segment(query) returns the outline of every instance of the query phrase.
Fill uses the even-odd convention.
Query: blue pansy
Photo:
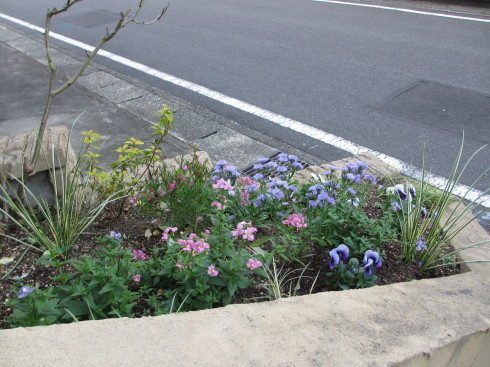
[[[334,269],[339,263],[341,261],[346,260],[349,255],[349,248],[344,244],[340,244],[340,245],[329,252],[331,258],[330,263],[330,269]]]
[[[407,194],[403,185],[396,185],[395,188],[397,193],[401,200],[406,200],[407,196]]]
[[[18,298],[23,298],[25,297],[34,291],[35,289],[34,287],[24,286],[22,287],[21,287],[19,291]]]
[[[380,257],[379,253],[376,252],[371,250],[367,250],[363,259],[363,260],[365,271],[366,276],[371,276],[373,272],[373,267],[376,269],[380,267],[382,265],[382,261]]]
[[[110,231],[110,233],[109,237],[110,237],[116,240],[120,240],[122,237],[121,233],[117,233],[114,231]]]

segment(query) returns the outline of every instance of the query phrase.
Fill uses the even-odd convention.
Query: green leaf
[[[97,293],[99,294],[103,294],[108,292],[112,292],[114,289],[114,285],[111,283],[107,284]]]
[[[354,276],[350,271],[346,271],[346,272],[342,274],[342,278],[347,284],[352,285],[354,282]]]
[[[275,237],[273,236],[265,236],[267,237],[262,237],[262,238],[252,243],[251,247],[257,247],[264,243],[268,241],[271,241],[275,239]]]

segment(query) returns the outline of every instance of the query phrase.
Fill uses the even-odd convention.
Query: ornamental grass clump
[[[482,177],[488,173],[489,167],[478,177],[463,195],[458,198],[454,195],[459,182],[466,168],[475,156],[487,146],[482,147],[473,153],[467,161],[461,166],[461,160],[464,144],[464,135],[446,184],[438,194],[428,200],[432,190],[426,182],[429,175],[424,168],[416,189],[414,185],[408,183],[396,185],[388,189],[392,196],[391,208],[398,220],[402,248],[402,257],[405,262],[418,264],[423,271],[446,264],[446,259],[450,258],[465,249],[488,243],[489,241],[480,242],[460,249],[452,249],[450,245],[455,236],[468,225],[488,211],[488,208],[479,206],[479,200],[488,193],[490,189],[487,189],[476,197],[468,202],[466,198],[468,194]],[[451,202],[455,203],[448,212],[448,208]],[[476,215],[471,215],[474,210],[478,211]],[[448,213],[446,219],[443,213]],[[483,262],[490,261],[482,259]]]
[[[1,233],[0,234],[28,247],[41,251],[51,251],[55,255],[66,255],[82,233],[89,227],[105,208],[108,204],[115,200],[118,192],[102,197],[92,190],[82,172],[83,154],[83,145],[74,168],[62,168],[53,146],[50,153],[50,162],[54,196],[54,205],[50,204],[44,197],[34,194],[27,186],[24,181],[13,176],[3,176],[4,181],[8,182],[8,179],[17,183],[21,187],[26,199],[25,201],[9,183],[6,188],[0,185],[0,200],[6,204],[8,210],[0,208],[0,212],[12,222],[33,243]],[[68,155],[70,150],[66,148],[65,162],[69,162]],[[66,146],[71,146],[69,138]]]

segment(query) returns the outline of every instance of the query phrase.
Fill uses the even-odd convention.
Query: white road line
[[[303,123],[226,95],[221,93],[152,68],[142,64],[101,49],[98,54],[109,59],[162,80],[187,89],[232,107],[259,117],[286,128],[353,154],[369,152],[397,169],[403,174],[416,178],[421,177],[423,171],[398,159],[370,149]],[[479,204],[485,207],[490,207],[490,195],[483,196],[482,192],[461,184],[455,188],[454,193],[459,196],[464,196],[470,200],[477,200]],[[85,50],[91,52],[94,47],[51,31],[50,35],[54,38]],[[0,13],[0,17],[17,24],[39,32],[44,33],[44,28],[39,27],[10,16]],[[426,173],[427,183],[442,189],[447,185],[447,179],[443,177]]]
[[[403,8],[392,7],[370,4],[357,3],[340,1],[330,0],[310,0],[316,2],[321,2],[337,4],[372,8],[388,10],[410,13],[417,14],[448,18],[463,20],[475,21],[480,22],[490,22],[490,19],[460,16],[440,13],[422,11]]]

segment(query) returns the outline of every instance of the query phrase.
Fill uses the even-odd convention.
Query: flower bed
[[[90,229],[100,234],[99,245],[93,246],[97,235],[83,236],[67,255],[53,250],[41,257],[31,254],[3,286],[11,285],[13,280],[17,279],[2,317],[9,317],[13,326],[45,325],[78,320],[130,316],[154,315],[222,306],[232,302],[253,302],[321,291],[360,288],[436,275],[421,270],[417,256],[408,264],[400,262],[403,246],[398,240],[400,236],[400,216],[409,196],[413,201],[417,196],[413,187],[396,187],[391,193],[378,183],[363,162],[348,162],[345,167],[329,166],[308,182],[300,183],[294,173],[302,168],[294,156],[282,155],[278,157],[279,164],[264,158],[254,167],[257,172],[253,177],[242,177],[234,167],[223,161],[218,161],[212,172],[197,153],[172,168],[163,165],[135,186],[122,216],[117,210],[109,211]],[[422,256],[428,250],[419,237],[411,252]],[[422,221],[427,214],[417,213]],[[377,279],[376,271],[384,276]],[[451,273],[458,269],[449,267]]]

